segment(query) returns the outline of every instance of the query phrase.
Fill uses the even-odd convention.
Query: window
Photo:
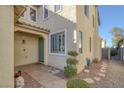
[[[79,52],[82,53],[83,49],[82,45],[83,43],[83,32],[79,31]]]
[[[30,18],[32,21],[36,21],[36,10],[32,8],[30,8]]]
[[[48,6],[46,5],[44,5],[44,18],[47,18],[48,16]]]
[[[61,6],[59,5],[55,5],[54,8],[55,13],[56,12],[60,12],[61,10]]]
[[[84,12],[85,16],[89,17],[89,6],[88,5],[84,5]]]
[[[94,21],[94,15],[93,17],[93,28],[95,24]]]
[[[90,36],[89,43],[89,49],[91,53],[91,45],[92,41],[91,43],[91,38]]]
[[[61,33],[52,34],[50,38],[51,38],[51,53],[57,53],[64,54],[65,52],[65,32],[59,32]]]

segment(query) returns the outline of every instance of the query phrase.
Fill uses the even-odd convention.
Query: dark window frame
[[[44,17],[43,15],[44,19],[45,19],[49,17],[48,5],[44,5],[43,7]]]
[[[36,10],[30,7],[30,20],[36,22],[37,21],[37,11]],[[33,12],[35,13],[33,14]],[[32,15],[33,14],[33,16]],[[33,18],[33,17],[35,17]],[[31,14],[32,13],[32,14]]]
[[[65,54],[65,31],[61,31],[63,32],[60,32],[53,34],[50,35],[50,43],[51,41],[50,46],[50,52],[52,53]],[[54,43],[53,44],[53,42],[54,42]]]
[[[89,19],[89,6],[88,5],[84,5],[84,11],[85,17],[86,15]]]

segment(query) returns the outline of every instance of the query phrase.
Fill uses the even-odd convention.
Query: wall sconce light
[[[77,31],[75,29],[73,33],[74,41],[72,42],[76,43],[77,41]]]
[[[25,44],[26,42],[26,40],[22,40],[22,44]]]

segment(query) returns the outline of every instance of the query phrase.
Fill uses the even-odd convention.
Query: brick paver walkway
[[[35,64],[34,64],[22,66],[16,68],[15,70],[20,70],[24,73],[22,74],[25,81],[25,86],[23,87],[28,88],[37,88],[35,87],[39,88],[41,87],[42,88],[62,88],[66,87],[66,80],[59,77],[55,75],[59,70],[59,69],[48,66],[43,65],[39,63]]]

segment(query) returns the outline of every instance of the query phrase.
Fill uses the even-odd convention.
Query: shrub
[[[64,69],[64,73],[66,77],[73,77],[73,76],[77,75],[77,69],[75,68],[69,67],[65,67]]]
[[[93,63],[98,63],[98,58],[95,58],[93,61]]]
[[[118,50],[111,50],[111,56],[116,56],[118,54],[117,51]]]
[[[66,62],[68,66],[69,65],[76,65],[78,62],[78,60],[72,58],[68,58]]]
[[[75,57],[78,56],[78,53],[75,51],[70,51],[69,50],[68,55]]]
[[[69,50],[68,55],[72,56],[66,60],[68,61],[66,61],[67,65],[68,66],[64,67],[64,72],[65,76],[70,77],[72,77],[76,75],[77,73],[76,65],[78,62],[78,60],[76,60],[76,56],[78,56],[78,53],[75,51],[70,51]]]
[[[87,84],[87,82],[83,80],[76,79],[74,80],[68,80],[67,85],[66,83],[67,88],[89,88],[90,86],[88,82]]]

